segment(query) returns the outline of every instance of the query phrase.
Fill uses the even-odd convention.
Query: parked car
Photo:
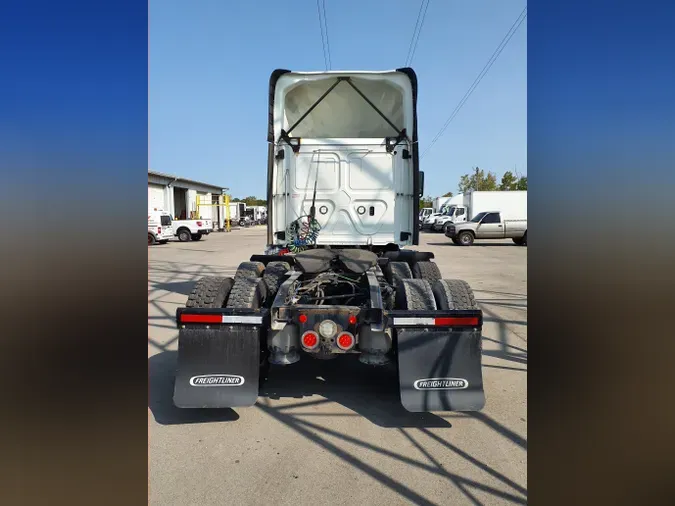
[[[476,239],[496,239],[511,238],[516,245],[527,245],[527,219],[520,219],[502,220],[501,212],[481,212],[468,222],[453,224],[449,224],[446,228],[445,235],[452,239],[453,243],[457,245],[468,246],[473,244]]]

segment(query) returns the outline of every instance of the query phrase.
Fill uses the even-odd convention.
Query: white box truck
[[[463,223],[470,220],[481,212],[499,212],[508,219],[527,219],[527,191],[470,191],[453,197],[446,205],[443,211],[444,219],[440,227],[436,225],[435,230],[445,230],[449,223]]]
[[[440,216],[436,217],[431,229],[435,231],[443,231],[448,223],[455,221],[456,222],[461,222],[466,221],[466,210],[464,207],[464,194],[459,194],[449,198],[443,203],[439,210]]]
[[[438,197],[433,200],[432,205],[433,211],[436,213],[442,212],[442,209],[452,197]]]

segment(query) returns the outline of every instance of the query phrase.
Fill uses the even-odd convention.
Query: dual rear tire
[[[396,309],[415,310],[456,310],[479,309],[469,284],[462,280],[437,280],[433,285],[424,279],[404,279],[396,286]]]

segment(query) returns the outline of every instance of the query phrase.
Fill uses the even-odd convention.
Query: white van
[[[170,238],[174,235],[172,224],[172,219],[170,214],[160,209],[152,209],[148,211],[148,245],[153,245],[158,243],[163,244],[167,243]]]

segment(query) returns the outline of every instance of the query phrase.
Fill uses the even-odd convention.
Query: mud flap
[[[232,324],[212,325],[187,325],[179,329],[178,356],[178,367],[174,389],[174,404],[180,408],[212,408],[245,407],[254,405],[258,395],[263,324],[261,316],[244,316],[245,325],[234,321],[243,317],[223,314],[233,311],[225,309],[213,310],[200,309],[191,311],[184,310],[182,318],[207,314],[222,317],[223,324],[232,320]]]
[[[398,327],[397,333],[399,381],[401,401],[406,410],[413,412],[452,411],[479,411],[485,406],[481,364],[481,329],[457,329],[426,327]]]

